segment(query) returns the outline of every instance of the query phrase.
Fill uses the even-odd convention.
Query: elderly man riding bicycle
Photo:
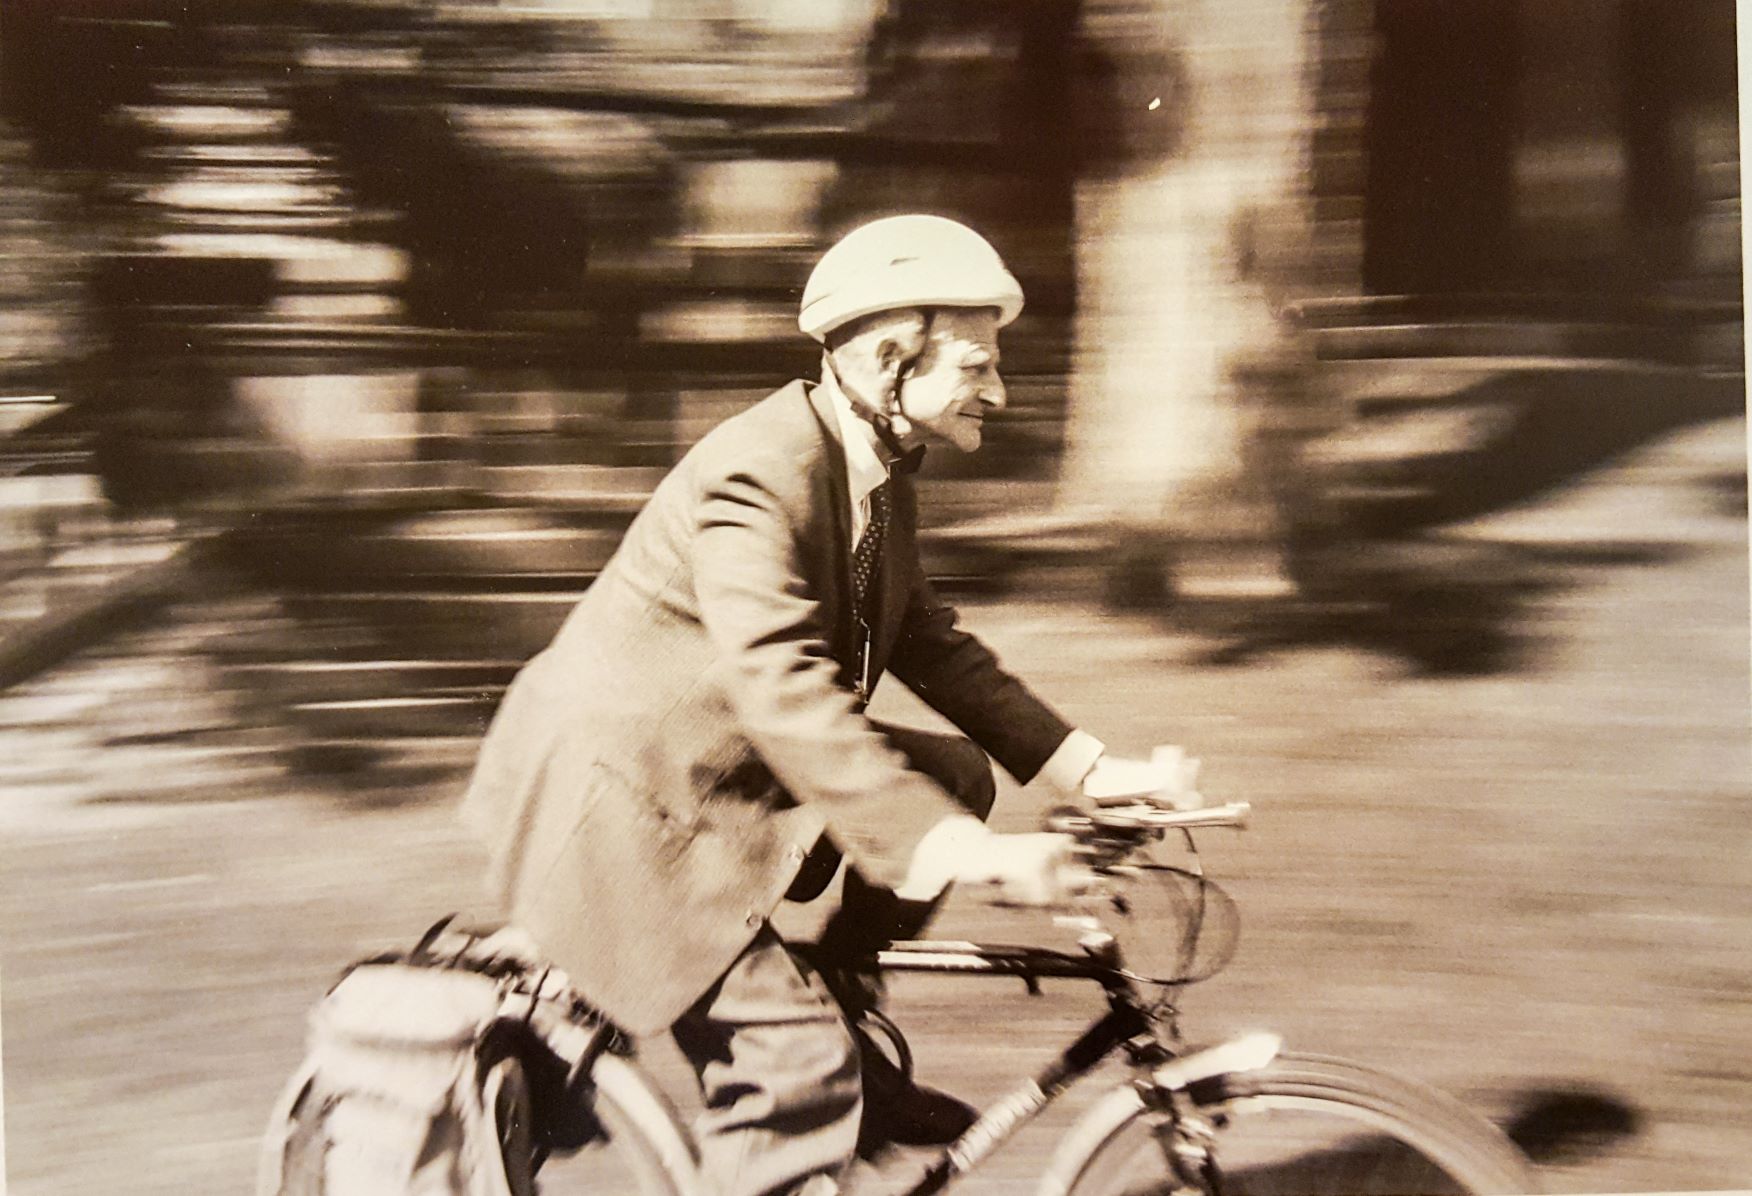
[[[950,1141],[968,1125],[964,1105],[906,1084],[867,1085],[861,1072],[886,1064],[860,1045],[817,968],[800,962],[768,922],[780,902],[819,896],[843,856],[850,865],[843,900],[822,945],[830,958],[915,932],[951,882],[1001,883],[1016,900],[1047,903],[1074,881],[1071,840],[1058,834],[995,834],[983,824],[995,799],[991,759],[1023,783],[1039,776],[1067,791],[1155,792],[1171,784],[1159,765],[1114,758],[1007,673],[934,591],[919,565],[913,471],[927,446],[977,451],[987,417],[1004,409],[998,335],[1022,310],[1021,287],[983,237],[952,220],[912,214],[875,221],[848,234],[820,260],[805,286],[798,326],[823,347],[820,382],[794,381],[710,432],[667,475],[554,641],[517,676],[485,740],[463,811],[491,848],[492,878],[516,921],[604,1014],[635,1035],[669,1030],[700,1077],[702,1174],[727,1196],[831,1192],[861,1143]],[[937,735],[875,722],[865,708],[883,674],[893,674],[966,736]],[[887,1092],[882,1107],[866,1109],[865,1088]]]

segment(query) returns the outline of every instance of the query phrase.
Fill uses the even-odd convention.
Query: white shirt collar
[[[854,411],[851,403],[829,373],[822,384],[828,393],[836,415],[847,464],[850,501],[855,509],[859,508],[873,491],[890,477],[888,469],[876,450],[874,429]]]

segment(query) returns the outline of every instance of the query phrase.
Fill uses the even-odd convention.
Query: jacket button
[[[802,847],[796,844],[791,844],[787,849],[786,854],[789,859],[793,861],[800,861],[804,858],[806,853]]]
[[[746,924],[750,927],[758,927],[763,920],[762,915],[756,911],[750,911],[746,916]]]

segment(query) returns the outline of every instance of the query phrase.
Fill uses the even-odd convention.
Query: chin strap
[[[855,391],[846,384],[829,354],[824,359],[829,370],[843,394],[849,399],[854,413],[872,427],[878,440],[886,451],[888,468],[891,474],[912,474],[918,470],[926,452],[926,445],[920,445],[909,450],[903,445],[893,427],[890,410],[898,410],[900,389],[905,379],[904,373],[898,377],[886,401],[879,410],[854,397]]]
[[[844,381],[835,365],[831,354],[826,354],[824,360],[841,391],[851,400],[854,413],[872,426],[878,439],[889,455],[888,467],[891,474],[913,474],[919,469],[926,451],[925,444],[909,450],[904,447],[893,427],[892,415],[900,412],[900,395],[913,367],[913,362],[906,363],[899,372],[883,403],[876,405],[865,404]],[[923,336],[928,342],[935,312],[927,308],[924,313]]]
[[[904,448],[893,431],[891,421],[885,416],[878,415],[870,418],[877,435],[891,455],[888,465],[890,473],[905,475],[915,473],[921,467],[927,446],[921,445],[909,450]]]

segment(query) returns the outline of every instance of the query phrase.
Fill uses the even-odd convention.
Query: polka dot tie
[[[854,608],[860,615],[864,614],[871,585],[877,573],[882,548],[891,515],[891,497],[889,484],[885,481],[869,494],[870,514],[869,522],[855,549],[853,559]]]

